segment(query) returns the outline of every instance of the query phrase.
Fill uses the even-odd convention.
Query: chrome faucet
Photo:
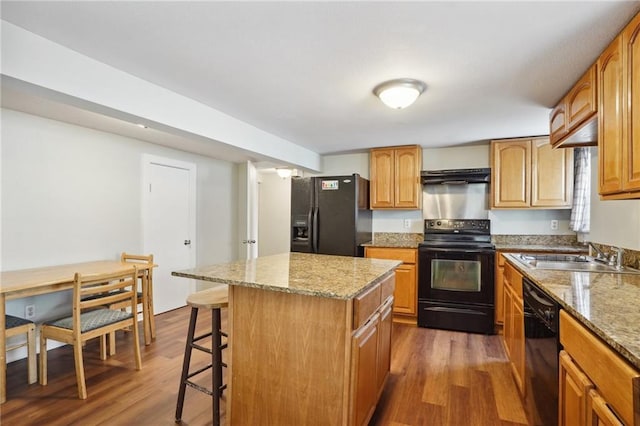
[[[608,261],[607,255],[601,250],[593,243],[589,241],[587,243],[590,248],[596,253],[595,259],[603,261]]]
[[[615,265],[616,269],[622,269],[622,264],[624,249],[619,247],[612,247],[612,248],[616,253],[611,256],[615,258],[615,261]],[[614,260],[614,259],[612,259],[610,260]]]

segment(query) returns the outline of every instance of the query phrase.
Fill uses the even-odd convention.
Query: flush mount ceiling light
[[[391,108],[398,109],[403,109],[413,104],[420,94],[423,93],[426,88],[426,84],[424,82],[413,79],[403,78],[401,79],[396,79],[384,82],[376,86],[373,90],[373,92],[383,103]]]
[[[287,168],[276,168],[276,171],[279,176],[284,179],[290,177],[292,174],[292,170]]]

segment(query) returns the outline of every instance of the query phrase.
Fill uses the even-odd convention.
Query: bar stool
[[[227,334],[221,331],[221,308],[228,307],[228,286],[222,284],[221,286],[198,292],[189,295],[186,302],[191,308],[191,313],[186,344],[178,397],[175,418],[176,423],[181,422],[185,393],[187,385],[197,390],[212,396],[213,402],[213,426],[220,425],[220,398],[227,385],[222,383],[222,368],[227,366],[222,360],[222,350],[226,348],[227,344],[222,344],[222,336],[227,337]],[[195,330],[199,308],[212,310],[212,325],[211,332],[195,337]],[[196,371],[189,373],[191,356],[193,348],[211,354],[211,364]],[[208,389],[193,382],[189,379],[209,369],[212,369],[212,389]],[[212,337],[212,349],[201,346],[197,342],[210,336]]]

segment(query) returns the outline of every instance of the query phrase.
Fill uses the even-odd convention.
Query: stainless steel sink
[[[514,256],[526,266],[533,269],[544,270],[550,270],[573,271],[614,273],[623,274],[640,274],[640,270],[626,267],[619,268],[614,265],[610,265],[597,260],[592,257],[583,255],[549,254],[518,254]]]

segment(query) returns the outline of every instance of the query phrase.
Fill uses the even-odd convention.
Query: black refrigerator
[[[360,244],[372,241],[372,213],[369,207],[369,181],[356,174],[345,176],[314,177],[306,178],[291,178],[291,252],[299,252],[362,257],[365,249]]]

